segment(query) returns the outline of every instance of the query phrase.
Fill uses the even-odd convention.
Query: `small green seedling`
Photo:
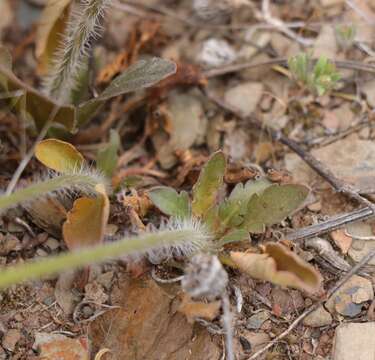
[[[351,25],[340,25],[336,27],[335,32],[337,42],[340,48],[345,51],[349,50],[353,45],[356,37],[357,30],[354,24],[349,24]]]
[[[207,228],[218,247],[228,242],[244,240],[251,233],[262,233],[266,227],[280,222],[298,208],[304,201],[309,192],[305,186],[293,184],[273,184],[266,179],[250,180],[244,184],[240,183],[236,185],[228,197],[223,197],[223,189],[226,164],[223,152],[217,152],[209,160],[202,170],[198,180],[193,188],[191,201],[187,193],[183,191],[179,193],[172,188],[164,187],[157,187],[150,191],[149,195],[154,204],[165,214],[178,219],[191,219],[202,222]]]
[[[288,63],[289,68],[294,78],[299,82],[310,90],[314,94],[320,97],[336,87],[337,83],[340,79],[340,74],[336,71],[336,67],[334,63],[322,55],[316,62],[312,59],[310,55],[306,53],[303,53],[289,58]]]

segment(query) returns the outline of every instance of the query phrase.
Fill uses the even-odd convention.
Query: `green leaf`
[[[11,71],[12,69],[12,57],[9,51],[4,47],[0,46],[0,64],[4,66],[9,70]]]
[[[310,90],[310,91],[319,96],[323,95],[328,91],[334,88],[337,82],[340,78],[340,74],[336,70],[335,64],[327,58],[323,56],[319,57],[315,64],[310,54],[302,53],[288,59],[288,66],[293,76]]]
[[[304,83],[307,81],[308,74],[309,70],[309,65],[311,61],[310,56],[310,55],[306,53],[302,53],[291,57],[288,60],[288,66],[291,72],[296,79]]]
[[[85,102],[76,107],[68,105],[61,105],[23,82],[15,76],[11,69],[11,59],[9,53],[4,50],[0,50],[0,84],[1,90],[8,92],[13,92],[19,90],[23,90],[23,101],[20,102],[22,108],[17,107],[17,111],[24,111],[32,118],[35,123],[37,128],[41,129],[49,118],[54,109],[58,109],[53,121],[64,125],[69,131],[73,131],[77,125],[82,125],[89,121],[96,112],[105,101],[113,97],[152,86],[161,80],[176,72],[176,65],[170,61],[157,58],[153,58],[149,60],[143,60],[130,67],[110,84],[99,97]]]
[[[223,184],[223,180],[226,166],[226,160],[224,154],[220,151],[213,154],[203,168],[197,182],[193,188],[193,197],[192,208],[194,216],[204,217],[209,209],[216,204],[219,191]]]
[[[327,67],[328,63],[328,59],[324,56],[321,56],[316,63],[315,67],[314,68],[314,74],[316,78],[325,74]]]
[[[120,145],[120,136],[116,130],[110,129],[110,137],[109,141],[98,153],[96,161],[98,169],[102,171],[106,176],[111,177],[117,166],[118,156],[118,152]]]
[[[135,91],[152,86],[170,75],[174,74],[176,71],[176,64],[171,61],[159,58],[152,58],[148,60],[141,60],[131,66],[120,75],[114,79],[111,83],[103,92],[99,97],[100,100],[106,100],[116,96]]]
[[[152,58],[148,60],[141,60],[130,67],[112,81],[110,85],[96,98],[83,103],[78,107],[77,122],[81,126],[90,119],[105,101],[113,97],[136,91],[155,85],[155,84],[176,72],[176,64],[171,61],[159,58]]]
[[[178,192],[172,188],[168,187],[158,187],[149,191],[149,196],[151,200],[157,208],[167,215],[176,217],[181,218],[185,218],[190,216],[190,204],[188,194],[184,191]]]
[[[235,186],[227,200],[222,203],[219,208],[219,215],[222,225],[230,228],[238,226],[243,222],[243,218],[247,211],[247,205],[251,197],[255,194],[259,194],[272,184],[268,179],[260,179],[258,180],[248,180],[245,184],[239,183]]]
[[[218,243],[219,247],[227,244],[235,242],[239,242],[247,239],[248,237],[249,239],[249,234],[247,230],[243,229],[236,229],[232,230],[221,238]]]
[[[272,184],[269,180],[264,178],[265,179],[252,180],[248,180],[244,185],[241,183],[237,184],[231,193],[228,199],[231,202],[237,202],[241,204],[241,211],[242,213],[246,211],[246,205],[252,196],[257,193],[259,194]]]
[[[268,187],[260,194],[254,194],[248,203],[243,227],[250,232],[259,233],[263,232],[266,226],[272,225],[281,221],[302,205],[309,192],[308,188],[304,186],[291,184],[279,185],[275,184]]]

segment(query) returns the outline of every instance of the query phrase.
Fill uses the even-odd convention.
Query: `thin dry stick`
[[[262,3],[262,10],[261,14],[264,20],[277,30],[283,33],[292,39],[304,46],[309,46],[313,45],[314,41],[313,39],[304,38],[288,28],[284,23],[283,21],[279,19],[272,16],[270,9],[270,0],[263,0]]]
[[[327,296],[325,299],[318,302],[314,304],[293,321],[291,325],[283,332],[280,334],[264,347],[255,353],[250,357],[246,360],[253,360],[257,358],[284,338],[299,325],[302,320],[324,303],[332,297],[344,284],[364,266],[375,256],[375,250],[372,250],[356,265],[348,272],[343,276],[341,280],[336,283],[336,285],[327,292]]]
[[[370,129],[374,127],[374,116],[375,112],[374,110],[361,116],[357,122],[351,126],[343,130],[340,130],[331,134],[321,136],[305,141],[305,144],[311,148],[319,145],[324,147],[340,140],[354,133],[358,132],[364,128],[369,127]]]
[[[294,242],[314,237],[319,236],[340,228],[346,225],[351,223],[365,220],[370,218],[374,216],[372,209],[367,207],[347,213],[338,215],[320,223],[305,227],[286,234],[285,233],[284,238]]]
[[[48,119],[41,130],[36,139],[33,145],[25,155],[21,161],[14,174],[13,175],[11,180],[8,185],[7,189],[5,193],[6,195],[10,195],[14,189],[22,173],[28,164],[32,157],[36,146],[46,135],[60,107],[57,105],[55,105],[50,114]]]
[[[277,65],[287,66],[288,58],[276,58],[270,60],[256,63],[252,61],[240,63],[239,64],[229,65],[205,71],[203,74],[206,78],[210,78],[214,77],[221,76],[231,73],[237,72],[245,69],[254,68],[262,66]],[[367,64],[354,61],[346,61],[332,60],[338,68],[367,72],[371,73],[375,73],[375,65]]]
[[[230,303],[229,298],[227,293],[225,292],[222,296],[223,317],[222,315],[222,317],[223,327],[225,331],[225,336],[226,342],[225,340],[226,348],[226,359],[229,360],[234,360],[233,339],[233,330],[232,319],[233,317],[230,308]]]

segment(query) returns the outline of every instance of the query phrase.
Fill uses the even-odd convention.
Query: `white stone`
[[[201,50],[198,55],[198,60],[203,66],[208,67],[217,67],[229,64],[236,60],[237,54],[234,48],[226,41],[222,39],[210,38],[203,43]]]
[[[359,189],[364,193],[372,193],[375,187],[375,143],[372,141],[360,139],[356,133],[342,140],[321,148],[312,150],[312,154],[326,165],[337,177]],[[317,174],[312,170],[295,154],[288,154],[284,157],[287,170],[291,172],[296,182],[306,183],[310,185],[319,179]]]
[[[375,360],[375,322],[369,322],[367,323],[348,323],[342,324],[336,328],[335,339],[333,347],[333,360]]]
[[[318,36],[315,41],[314,48],[314,56],[318,57],[323,56],[333,59],[335,57],[337,50],[335,31],[332,25],[328,24],[323,26]]]
[[[255,109],[263,93],[263,85],[258,82],[247,82],[233,87],[226,91],[224,98],[227,103],[235,108],[241,112],[244,116],[250,115]]]

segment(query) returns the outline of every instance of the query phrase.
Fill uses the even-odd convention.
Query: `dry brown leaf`
[[[221,301],[216,301],[207,303],[199,301],[194,301],[186,294],[182,297],[182,301],[178,309],[179,312],[183,313],[186,317],[189,323],[194,323],[196,318],[203,318],[211,321],[218,316],[221,305]]]
[[[149,94],[152,99],[159,99],[164,97],[172,90],[178,86],[183,85],[207,85],[207,80],[201,72],[198,67],[190,64],[181,63],[177,63],[177,70],[175,74],[163,80],[149,90]]]
[[[66,218],[66,214],[67,212],[65,207],[57,196],[45,196],[29,202],[25,203],[23,207],[27,212],[30,216],[33,223],[50,234],[57,238],[61,238],[61,227]]]
[[[123,51],[122,53],[118,54],[112,62],[104,67],[99,73],[97,78],[96,81],[98,85],[105,84],[109,83],[114,77],[122,72],[129,65],[128,60],[128,55],[129,55],[127,51]]]
[[[341,229],[333,231],[330,234],[335,243],[340,249],[343,254],[347,254],[352,245],[353,239],[352,237],[346,234],[345,230]]]
[[[102,242],[109,215],[109,201],[104,187],[102,184],[98,184],[95,188],[97,192],[97,196],[94,198],[84,197],[77,199],[74,203],[72,210],[68,212],[66,221],[63,226],[63,233],[64,241],[70,250],[98,244]]]
[[[204,328],[196,328],[187,322],[185,316],[177,311],[177,301],[172,294],[172,289],[167,293],[153,281],[145,276],[138,279],[130,279],[124,276],[120,277],[112,292],[112,304],[121,307],[117,309],[111,309],[91,322],[88,331],[92,351],[94,353],[104,348],[111,349],[109,359],[134,360],[178,360],[182,359],[207,360],[220,360],[220,350]]]
[[[80,169],[84,163],[84,159],[82,155],[74,146],[67,142],[56,139],[48,139],[42,141],[38,143],[35,149],[35,155],[38,160],[46,166],[56,171],[64,173],[71,172],[75,170]]]
[[[98,85],[109,83],[113,78],[125,70],[130,65],[137,61],[141,50],[152,42],[158,34],[160,29],[160,24],[158,21],[151,19],[142,19],[136,23],[128,37],[127,45],[125,46],[126,50],[117,55],[113,61],[107,65],[100,71],[96,81]]]
[[[269,243],[263,247],[263,254],[236,252],[231,252],[231,258],[238,268],[252,277],[261,280],[266,280],[278,285],[291,287],[306,291],[310,293],[318,292],[321,288],[322,278],[319,272],[311,265],[300,258],[294,253],[282,245],[275,243]]]
[[[257,164],[261,164],[268,160],[272,155],[275,151],[273,142],[261,142],[256,146],[254,156],[255,154],[255,163]]]
[[[49,0],[41,15],[38,26],[36,36],[36,56],[38,60],[38,70],[39,74],[45,74],[47,71],[53,55],[60,44],[60,38],[66,27],[69,15],[70,5],[73,0]]]

